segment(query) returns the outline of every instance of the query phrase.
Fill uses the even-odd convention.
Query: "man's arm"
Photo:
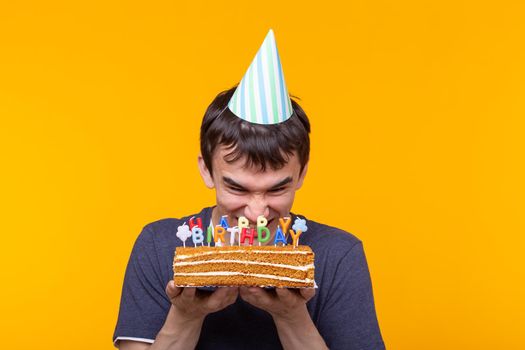
[[[166,288],[166,292],[172,304],[169,311],[163,326],[159,332],[153,344],[148,344],[132,341],[124,341],[120,343],[120,350],[163,350],[192,349],[196,347],[200,334],[204,318],[210,313],[218,311],[235,302],[238,294],[238,288],[231,288],[227,287],[219,288],[211,294],[204,295],[200,293],[194,288],[185,288],[175,287],[174,281],[170,281]]]
[[[169,312],[163,327],[159,332],[153,344],[149,344],[135,341],[121,341],[119,349],[122,350],[163,350],[168,349],[172,350],[179,349],[194,349],[198,341],[202,325],[202,320],[197,319],[192,322],[183,323],[177,316],[173,306],[172,306]]]
[[[120,341],[119,342],[119,349],[122,350],[146,350],[150,349],[151,344],[141,342],[126,340],[122,340]]]
[[[321,303],[322,312],[315,324],[329,347],[334,349],[363,350],[384,350],[385,346],[382,339],[375,310],[371,280],[362,243],[358,242],[348,249],[341,259],[332,259],[331,273],[329,278],[319,284],[323,285],[318,292],[322,290],[324,294]]]

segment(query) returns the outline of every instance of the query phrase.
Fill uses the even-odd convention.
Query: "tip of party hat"
[[[269,29],[267,35],[228,104],[228,107],[234,115],[246,121],[253,123],[266,125],[284,122],[292,116],[293,111],[283,73],[281,61],[278,51],[273,30]]]

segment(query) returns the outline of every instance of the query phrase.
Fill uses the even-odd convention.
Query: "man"
[[[172,269],[173,251],[183,243],[176,237],[177,227],[190,220],[190,216],[180,219],[165,219],[147,225],[137,239],[129,261],[124,282],[119,317],[113,340],[121,350],[160,349],[384,349],[375,312],[370,278],[362,244],[357,238],[341,230],[308,220],[308,230],[301,235],[301,244],[309,245],[315,253],[315,271],[316,289],[266,289],[255,287],[222,287],[212,292],[193,288],[179,288],[174,286]],[[235,226],[239,217],[244,216],[253,224],[261,214],[267,218],[270,232],[276,232],[279,217],[294,216],[291,211],[296,191],[301,187],[308,168],[310,123],[302,108],[288,97],[272,32],[271,30],[239,86],[219,94],[207,109],[201,127],[201,153],[198,158],[199,170],[206,186],[216,190],[216,205],[195,215],[205,223],[217,223],[227,214],[230,225]],[[270,62],[268,70],[264,67],[263,62]]]

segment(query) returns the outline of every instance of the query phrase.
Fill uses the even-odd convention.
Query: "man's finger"
[[[237,287],[233,287],[235,288],[229,288],[229,289],[226,301],[227,305],[233,304],[237,299],[239,294],[239,288]]]
[[[227,295],[228,293],[228,288],[226,287],[220,287],[217,289],[209,296],[208,301],[208,305],[211,307],[217,307]]]
[[[180,295],[184,302],[189,302],[193,300],[195,296],[196,292],[196,288],[194,287],[185,287]]]
[[[300,291],[300,293],[305,300],[308,301],[315,295],[315,289],[313,288],[301,288]]]
[[[292,291],[287,288],[276,288],[277,297],[278,296],[280,301],[286,304],[290,304],[294,301],[296,297]]]
[[[214,291],[207,301],[207,305],[209,308],[214,310],[225,307],[227,305],[232,304],[227,302],[232,298],[232,294],[235,295],[236,288],[221,287]]]
[[[227,287],[226,290],[225,296],[223,299],[225,304],[229,305],[230,304],[234,302],[239,294],[239,288],[237,287]]]
[[[254,306],[263,307],[271,305],[273,302],[273,297],[267,292],[263,288],[257,287],[242,287],[241,297],[246,301]]]
[[[183,289],[182,287],[176,287],[174,281],[172,280],[167,284],[166,289],[166,294],[168,295],[169,299],[172,299],[176,297],[181,293],[182,293]]]

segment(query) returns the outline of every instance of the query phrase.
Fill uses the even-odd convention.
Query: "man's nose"
[[[256,224],[257,220],[257,217],[262,215],[268,218],[269,212],[268,204],[263,195],[259,196],[254,196],[250,199],[245,208],[245,216],[252,224]]]

